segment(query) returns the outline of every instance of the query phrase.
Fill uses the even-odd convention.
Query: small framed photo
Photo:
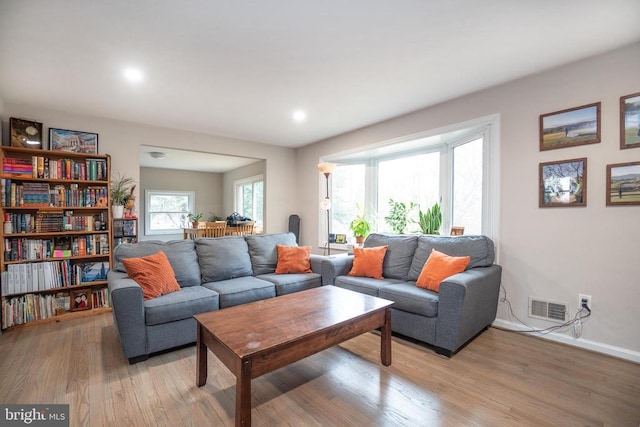
[[[620,148],[623,149],[640,147],[640,92],[625,96],[620,98]]]
[[[540,151],[555,149],[587,144],[598,143],[601,141],[601,102],[596,103],[546,114],[540,116],[539,124],[540,126]]]
[[[607,189],[606,206],[633,205],[640,205],[640,161],[634,162],[607,165],[606,170],[607,181],[606,186]]]
[[[579,158],[575,159],[544,163],[540,163],[539,170],[540,181],[539,186],[539,207],[567,207],[586,206],[587,200],[587,158]]]
[[[98,134],[80,131],[49,128],[49,149],[54,150],[90,154],[98,154]]]
[[[346,244],[347,238],[346,234],[336,234],[335,244]]]
[[[10,118],[10,138],[11,146],[16,147],[36,149],[43,149],[43,138],[42,133],[44,124],[30,120],[15,118]]]
[[[72,312],[79,311],[88,310],[92,308],[91,306],[92,304],[91,291],[87,289],[80,290],[74,290],[70,292],[70,307]]]
[[[464,227],[460,226],[453,226],[451,227],[450,236],[462,236],[464,233]]]

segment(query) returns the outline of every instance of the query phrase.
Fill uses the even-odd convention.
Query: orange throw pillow
[[[292,246],[276,245],[278,258],[275,274],[311,273],[310,258],[311,246]]]
[[[136,281],[142,288],[145,300],[155,298],[165,294],[180,290],[180,286],[177,281],[173,270],[165,253],[161,251],[158,253],[144,257],[123,259],[122,261],[129,277]]]
[[[416,283],[418,287],[427,289],[435,292],[439,292],[439,287],[442,281],[448,277],[461,272],[465,270],[470,261],[470,256],[460,257],[453,257],[433,249],[423,268]]]
[[[379,279],[383,278],[382,274],[384,257],[387,251],[388,245],[383,246],[367,248],[354,248],[354,257],[352,269],[348,274],[350,276],[369,277]]]

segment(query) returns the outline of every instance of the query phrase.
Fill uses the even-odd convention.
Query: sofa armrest
[[[327,258],[326,256],[322,255],[315,254],[311,254],[310,257],[310,263],[311,269],[314,273],[321,274],[322,272],[322,261]]]
[[[144,306],[144,298],[142,289],[134,280],[130,278],[124,273],[113,271],[109,271],[108,276],[108,287],[111,299],[113,317],[116,328],[125,356],[129,359],[148,354]]]
[[[500,289],[502,268],[498,264],[485,267],[473,268],[445,279],[440,286],[439,293],[438,314],[436,324],[436,340],[435,345],[453,352],[493,322],[496,316]]]
[[[322,282],[323,286],[334,285],[336,277],[348,274],[352,267],[353,263],[353,255],[349,255],[345,256],[339,256],[335,257],[331,256],[327,256],[322,262]]]

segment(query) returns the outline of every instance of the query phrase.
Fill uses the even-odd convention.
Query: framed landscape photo
[[[634,162],[607,165],[606,173],[607,179],[606,187],[607,191],[606,206],[631,205],[640,205],[640,161]]]
[[[586,206],[587,200],[587,158],[578,158],[575,159],[544,163],[540,163],[539,170],[540,181],[539,196],[539,207],[567,207]]]
[[[10,118],[10,138],[11,146],[16,147],[38,149],[43,149],[43,135],[42,137],[43,124],[41,123],[30,120],[15,118]]]
[[[640,92],[624,96],[620,98],[620,148],[623,149],[640,147]]]
[[[596,103],[546,114],[540,116],[540,151],[555,149],[587,144],[598,143],[601,141],[601,102]]]
[[[80,131],[49,128],[49,149],[54,150],[90,154],[98,154],[98,134]]]
[[[81,290],[74,290],[70,292],[70,307],[72,312],[76,311],[80,311],[87,310],[91,309],[92,300],[91,295],[91,291],[87,289],[83,289]]]

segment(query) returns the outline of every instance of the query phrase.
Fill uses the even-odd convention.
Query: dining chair
[[[226,221],[216,221],[214,222],[206,222],[204,229],[203,237],[224,237],[226,232]]]
[[[241,222],[237,223],[235,227],[229,228],[233,230],[233,235],[240,236],[250,235],[254,234],[254,229],[255,221],[244,221],[246,222]]]

